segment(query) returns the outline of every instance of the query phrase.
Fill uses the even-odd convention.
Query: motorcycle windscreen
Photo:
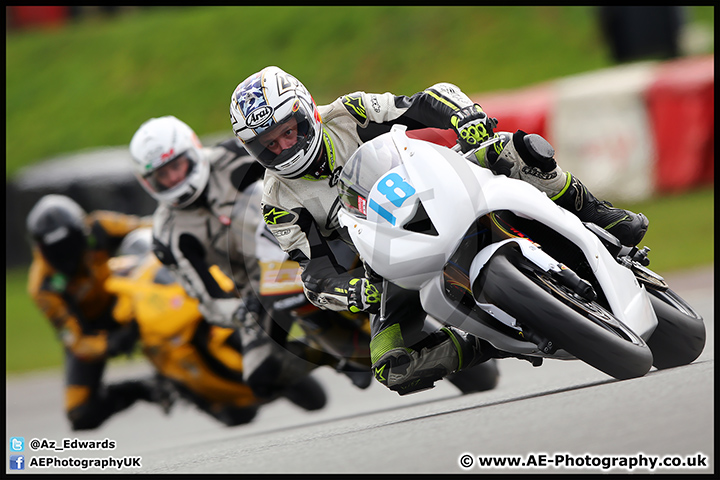
[[[401,164],[401,157],[390,135],[383,135],[371,141],[361,145],[345,164],[341,173],[338,184],[338,194],[345,209],[354,216],[361,218],[367,218],[367,200],[370,192],[377,181],[395,167]]]

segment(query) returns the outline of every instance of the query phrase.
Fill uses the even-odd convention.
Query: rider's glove
[[[493,128],[497,125],[497,120],[493,118],[489,118],[478,104],[474,104],[463,108],[454,112],[450,119],[450,122],[458,137],[458,142],[463,153],[466,153],[473,149],[477,148],[481,143],[493,136]]]
[[[246,307],[242,298],[212,298],[199,304],[199,309],[205,319],[211,324],[227,328],[234,328],[238,326],[238,318],[245,316],[244,310]]]
[[[377,314],[380,310],[382,291],[382,284],[378,283],[372,282],[365,278],[354,278],[349,281],[348,294],[348,307],[351,312],[356,313],[363,311],[372,314]]]

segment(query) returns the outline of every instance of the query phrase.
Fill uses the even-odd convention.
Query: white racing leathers
[[[302,266],[302,280],[307,298],[318,307],[333,310],[348,310],[347,290],[349,279],[365,276],[363,271],[347,272],[337,261],[328,244],[328,240],[340,238],[349,242],[338,223],[337,216],[340,205],[336,188],[337,178],[346,161],[361,144],[390,130],[392,124],[404,124],[410,130],[430,127],[445,129],[451,128],[450,119],[453,112],[474,103],[457,86],[447,83],[439,83],[410,97],[394,95],[390,93],[378,94],[358,92],[342,96],[331,104],[318,107],[323,123],[324,151],[331,173],[319,179],[307,177],[292,180],[280,177],[268,171],[265,177],[262,201],[264,220],[284,251]]]
[[[160,206],[154,214],[153,238],[155,255],[166,265],[189,294],[200,301],[199,310],[210,323],[235,328],[239,335],[233,335],[227,340],[243,350],[243,378],[258,397],[273,398],[304,378],[316,365],[299,359],[303,352],[290,353],[271,337],[267,327],[271,320],[259,301],[259,284],[260,270],[257,258],[255,233],[263,225],[260,207],[264,169],[233,139],[215,147],[203,149],[202,153],[209,156],[210,170],[208,185],[200,198],[189,207],[177,209]],[[209,270],[211,266],[216,266],[235,283],[235,288],[228,292],[220,286]]]
[[[176,280],[187,290],[188,294],[199,300],[201,312],[209,322],[223,326],[232,326],[233,315],[243,303],[242,297],[250,292],[250,280],[256,281],[259,272],[252,249],[252,244],[244,245],[239,232],[244,228],[252,233],[261,219],[259,211],[255,217],[237,211],[246,209],[236,207],[252,200],[255,191],[254,202],[259,200],[260,180],[264,173],[264,168],[248,155],[234,138],[216,146],[202,149],[202,154],[208,156],[210,164],[210,174],[207,187],[199,199],[187,208],[177,209],[160,204],[154,214],[153,221],[154,250],[159,259],[170,269]],[[234,282],[236,288],[229,292],[221,288],[209,270],[214,264]]]

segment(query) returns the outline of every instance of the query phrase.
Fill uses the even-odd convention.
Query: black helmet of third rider
[[[293,179],[308,175],[317,176],[331,173],[323,169],[325,162],[322,154],[322,127],[320,115],[312,97],[306,88],[296,78],[277,67],[270,66],[249,77],[237,86],[231,97],[230,114],[233,132],[243,143],[247,151],[267,169],[282,177]],[[285,134],[292,135],[292,140],[287,144],[283,144]]]
[[[65,275],[72,276],[77,272],[87,247],[87,228],[85,224],[86,213],[77,203],[67,196],[51,194],[43,197],[37,202],[28,215],[27,220],[27,227],[29,234],[44,257],[52,267]]]

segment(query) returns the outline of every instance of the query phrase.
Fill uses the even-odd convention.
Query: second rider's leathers
[[[209,158],[210,170],[208,184],[200,198],[190,206],[182,209],[173,208],[161,203],[154,214],[153,234],[154,250],[159,259],[170,269],[176,279],[191,296],[199,300],[201,312],[209,322],[230,327],[232,316],[242,304],[242,297],[250,292],[250,280],[257,280],[258,268],[251,253],[248,257],[245,252],[253,252],[254,247],[250,244],[243,245],[245,236],[233,234],[244,230],[254,232],[256,224],[260,222],[259,211],[254,216],[242,206],[252,209],[252,193],[260,187],[258,182],[265,170],[248,155],[234,138],[213,147],[202,148],[202,154]],[[209,270],[214,264],[236,283],[237,289],[236,293],[228,293],[221,288]]]
[[[247,383],[258,397],[270,397],[301,380],[315,365],[301,360],[303,351],[295,351],[292,355],[282,348],[283,338],[270,338],[273,333],[268,313],[258,301],[260,270],[256,255],[255,233],[262,224],[260,205],[262,176],[266,170],[244,151],[237,141],[233,139],[211,148],[203,148],[201,152],[208,157],[210,168],[208,184],[200,198],[188,207],[177,209],[160,204],[154,215],[153,236],[153,248],[156,255],[169,269],[178,283],[193,297],[199,300],[199,310],[207,321],[216,325],[235,328],[242,344],[243,360],[243,374]],[[209,270],[214,265],[235,283],[235,291],[227,292],[219,285]],[[276,313],[281,316],[290,314]]]

